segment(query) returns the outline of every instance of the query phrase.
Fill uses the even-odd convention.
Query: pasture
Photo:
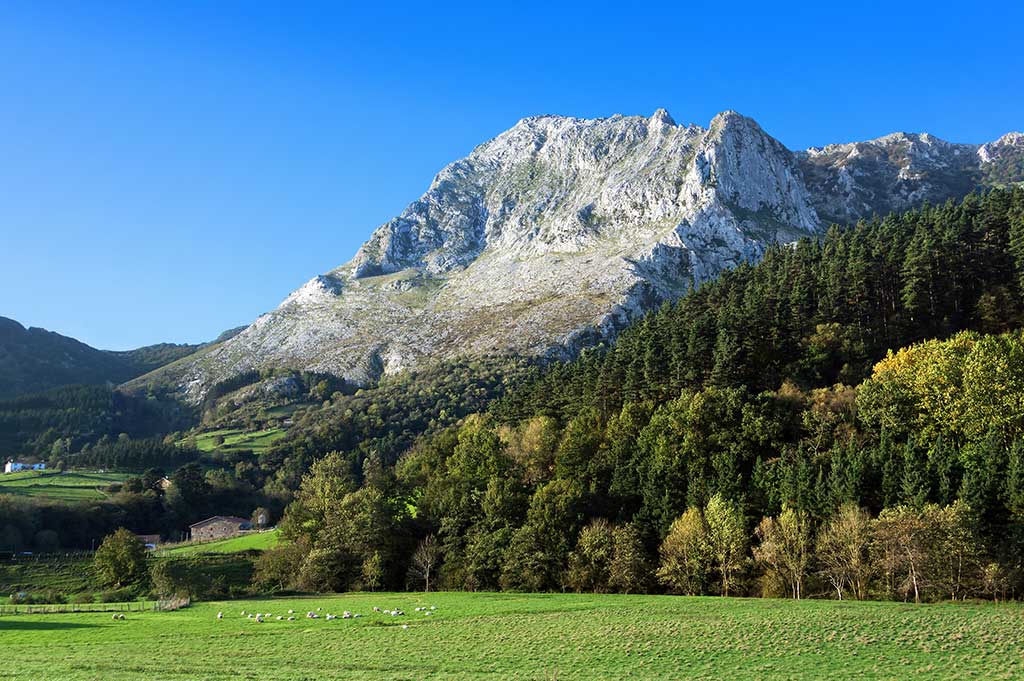
[[[0,494],[41,497],[71,502],[102,499],[107,496],[104,490],[109,484],[125,481],[131,474],[106,472],[102,473],[79,471],[23,471],[0,475]]]
[[[963,678],[1010,679],[1024,676],[1021,651],[1024,611],[1020,605],[960,604],[911,605],[895,603],[552,594],[382,594],[362,594],[202,603],[180,611],[132,614],[123,622],[100,613],[0,617],[0,629],[10,663],[0,668],[0,678],[38,678],[44,669],[48,678],[69,680],[150,678],[255,679],[611,679],[642,678],[817,679],[821,678],[920,679]],[[242,611],[272,614],[262,625],[241,615]],[[345,609],[363,615],[357,619],[326,619],[326,614],[341,615]],[[402,617],[373,612],[373,607],[404,610]],[[276,620],[290,609],[296,610],[295,621]],[[414,610],[435,605],[432,616]],[[318,610],[319,619],[307,619],[304,613]]]
[[[252,432],[248,432],[237,429],[223,429],[196,434],[196,448],[203,452],[222,451],[226,452],[242,450],[263,451],[285,434],[283,430],[275,428]],[[218,437],[223,437],[223,443],[217,444]]]

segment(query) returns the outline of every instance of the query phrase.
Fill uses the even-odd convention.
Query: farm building
[[[45,463],[38,463],[32,464],[8,460],[5,465],[4,470],[5,473],[19,472],[25,470],[35,470],[40,471],[46,468]]]
[[[251,524],[249,520],[233,516],[213,516],[190,526],[190,537],[192,541],[203,541],[231,537],[240,534],[245,530],[251,529]]]

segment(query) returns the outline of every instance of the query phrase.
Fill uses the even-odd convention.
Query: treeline
[[[139,439],[134,440],[123,434],[116,438],[112,438],[106,435],[94,444],[86,444],[77,452],[68,452],[61,458],[59,452],[54,451],[51,457],[58,465],[62,462],[68,466],[78,468],[96,468],[137,471],[152,467],[174,468],[196,460],[200,457],[200,451],[155,438]]]
[[[265,585],[316,590],[415,586],[432,573],[435,584],[454,589],[573,590],[599,591],[819,595],[921,599],[1016,594],[1020,592],[1024,507],[1024,333],[995,336],[968,333],[907,348],[878,363],[871,379],[856,388],[839,386],[805,392],[792,385],[753,395],[742,389],[708,387],[663,404],[629,404],[606,422],[592,409],[563,424],[541,415],[511,426],[480,416],[415,445],[393,470],[369,459],[360,486],[343,455],[331,454],[313,465],[280,527],[291,543],[264,556],[258,574]]]
[[[359,470],[346,453],[329,454],[306,474],[281,526],[290,543],[264,555],[257,577],[269,586],[323,589],[402,587],[427,581],[453,589],[588,590],[819,594],[929,599],[1020,592],[1024,524],[1024,338],[1021,333],[968,333],[912,345],[924,338],[949,336],[964,328],[1000,332],[1020,325],[1024,266],[1024,191],[1017,188],[829,232],[822,241],[775,249],[759,265],[743,266],[660,310],[623,334],[616,346],[549,369],[509,392],[487,413],[418,440],[393,468],[385,457],[364,456]],[[835,572],[836,551],[859,564],[855,585]],[[834,548],[854,517],[857,541]],[[948,587],[953,556],[962,581]]]

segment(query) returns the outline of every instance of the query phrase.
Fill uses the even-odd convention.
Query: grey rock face
[[[425,194],[397,217],[378,228],[348,264],[311,280],[235,337],[191,363],[176,367],[175,379],[189,398],[199,400],[214,383],[252,368],[291,367],[332,373],[362,383],[434,358],[505,353],[562,357],[615,332],[655,305],[742,261],[758,258],[768,245],[818,233],[829,221],[849,222],[868,215],[959,195],[973,189],[984,165],[1019,154],[1022,140],[1009,136],[984,147],[949,144],[928,135],[892,135],[865,143],[836,145],[794,154],[762,130],[757,123],[734,112],[719,113],[707,128],[678,124],[661,109],[649,118],[620,116],[591,120],[554,116],[529,117],[440,171]]]
[[[950,198],[960,198],[976,188],[1021,181],[1024,177],[1024,134],[1010,133],[992,143],[977,145],[950,143],[928,134],[895,133],[874,140],[815,148],[795,154],[799,161],[816,210],[823,221],[846,224],[875,215],[904,211],[927,202],[940,203]]]

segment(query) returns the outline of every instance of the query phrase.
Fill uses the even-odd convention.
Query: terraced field
[[[44,497],[67,501],[79,501],[99,499],[106,497],[104,490],[111,483],[124,481],[131,474],[123,473],[104,473],[69,471],[63,473],[55,471],[23,471],[9,474],[0,474],[0,494]]]
[[[264,450],[285,434],[281,429],[273,429],[251,432],[235,429],[222,429],[202,433],[196,436],[196,447],[202,452],[249,450],[256,452]],[[217,444],[218,437],[222,437],[224,442]]]

